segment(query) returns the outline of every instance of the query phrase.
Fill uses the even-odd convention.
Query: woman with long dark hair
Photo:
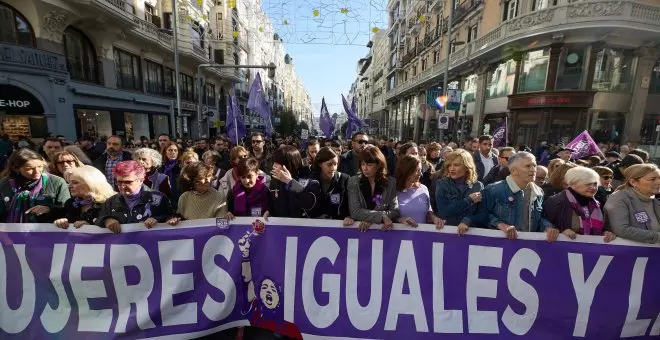
[[[420,223],[429,223],[433,224],[440,230],[444,225],[444,220],[434,215],[431,206],[431,199],[428,188],[420,182],[422,174],[422,162],[418,157],[412,156],[405,156],[400,158],[397,164],[395,178],[396,179],[397,195],[401,216],[397,221],[415,228]]]
[[[351,225],[355,222],[350,216],[348,205],[347,185],[349,179],[348,175],[337,171],[339,156],[329,147],[324,147],[317,153],[312,165],[312,172],[310,178],[319,184],[315,193],[317,200],[316,204],[310,217],[315,218],[334,219],[343,220],[343,225]]]
[[[177,207],[179,198],[181,192],[178,187],[178,179],[182,168],[179,161],[180,155],[181,154],[180,149],[175,142],[170,141],[166,143],[161,153],[162,161],[162,165],[158,171],[167,176],[171,187],[170,201],[171,201],[173,207]]]
[[[360,222],[359,227],[360,231],[367,231],[372,224],[377,223],[382,223],[384,230],[392,229],[394,221],[398,219],[400,215],[397,197],[396,187],[394,178],[388,177],[387,164],[384,156],[378,148],[372,145],[367,145],[359,152],[358,156],[361,173],[350,178],[348,182],[348,188],[349,210],[353,219]]]
[[[310,217],[309,212],[316,204],[316,196],[312,193],[314,184],[308,187],[311,180],[308,178],[301,178],[303,163],[300,153],[296,147],[292,146],[285,146],[276,150],[273,154],[273,168],[271,172],[272,179],[270,184],[271,198],[271,216],[280,217],[289,217],[293,218]]]
[[[40,154],[28,149],[19,149],[11,155],[4,170],[0,176],[0,221],[7,223],[42,223],[51,222],[55,219],[53,215],[60,213],[66,201],[71,197],[65,180],[58,176],[50,174],[44,171],[46,167],[46,161]]]

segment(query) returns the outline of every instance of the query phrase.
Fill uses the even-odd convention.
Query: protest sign
[[[660,274],[660,247],[617,239],[611,244],[602,244],[602,237],[580,236],[573,242],[562,236],[558,242],[549,244],[542,233],[520,233],[518,240],[506,240],[500,231],[473,229],[464,237],[456,235],[456,227],[447,226],[441,232],[426,224],[414,229],[398,226],[392,231],[372,230],[366,233],[340,226],[341,221],[271,218],[265,225],[250,218],[240,218],[219,229],[215,219],[182,222],[181,226],[146,229],[139,225],[125,225],[121,235],[91,225],[65,231],[46,224],[0,224],[0,339],[101,339],[116,338],[129,339],[167,336],[172,339],[190,339],[232,327],[254,325],[295,337],[373,339],[434,339],[442,335],[457,339],[507,338],[523,336],[532,339],[564,339],[568,338],[607,339],[627,337],[653,338],[660,334]]]

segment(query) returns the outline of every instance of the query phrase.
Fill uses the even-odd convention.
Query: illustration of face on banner
[[[119,235],[78,230],[49,231],[50,225],[36,226],[33,232],[12,232],[13,226],[0,226],[0,339],[102,339],[115,338],[130,339],[174,335],[192,339],[228,328],[253,325],[296,339],[312,334],[328,339],[343,337],[358,339],[436,339],[441,336],[471,339],[523,336],[532,339],[608,339],[622,337],[654,338],[660,334],[660,289],[660,273],[652,269],[660,266],[660,247],[638,245],[618,239],[612,244],[603,244],[600,237],[580,237],[575,241],[546,242],[544,234],[521,233],[516,241],[505,240],[498,231],[482,230],[470,231],[479,235],[456,236],[452,226],[438,232],[431,226],[385,232],[374,230],[361,234],[354,228],[338,227],[336,221],[314,222],[314,226],[305,226],[305,220],[237,218],[228,228],[217,228],[215,220],[205,226],[205,221],[190,222],[191,226],[127,232]]]

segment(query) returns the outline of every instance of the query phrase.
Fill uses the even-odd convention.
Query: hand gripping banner
[[[146,338],[189,339],[240,326],[262,327],[293,338],[318,339],[501,339],[513,338],[546,339],[583,338],[587,339],[658,338],[660,328],[660,246],[638,244],[619,239],[604,245],[600,237],[580,236],[573,242],[562,236],[555,244],[546,243],[544,233],[521,233],[518,240],[505,240],[500,231],[471,229],[467,236],[456,236],[456,228],[447,225],[441,232],[426,224],[414,229],[401,226],[386,232],[375,229],[361,234],[354,228],[340,227],[340,221],[271,218],[267,223],[240,217],[227,227],[213,220],[187,221],[176,227],[160,226],[149,231],[139,225],[125,225],[123,233],[116,235],[94,226],[62,230],[46,224],[0,224],[0,339],[131,339]]]

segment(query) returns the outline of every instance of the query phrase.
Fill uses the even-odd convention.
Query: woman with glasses
[[[600,177],[600,184],[598,188],[598,192],[596,193],[595,198],[600,204],[603,208],[607,200],[608,196],[613,192],[612,184],[613,178],[613,172],[610,168],[603,166],[596,166],[592,168]]]
[[[55,153],[52,157],[52,163],[49,165],[48,170],[49,173],[63,178],[67,178],[65,177],[66,172],[74,168],[82,167],[84,165],[76,155],[68,151],[60,151]]]
[[[485,224],[485,221],[479,220],[479,208],[482,203],[482,192],[484,188],[483,184],[477,180],[478,174],[472,155],[468,151],[461,149],[457,149],[446,156],[442,170],[443,178],[437,181],[435,193],[436,197],[437,212],[437,216],[446,221],[447,225],[458,226],[458,234],[461,235],[467,232],[469,228],[475,226],[479,227]]]
[[[168,176],[158,171],[162,164],[162,155],[155,150],[148,148],[141,148],[134,151],[133,158],[145,168],[146,172],[145,178],[143,183],[152,190],[159,191],[169,198],[172,191],[170,181]]]
[[[199,159],[199,155],[194,151],[189,149],[189,150],[184,151],[180,158],[180,166],[183,167],[196,162],[200,161]]]
[[[167,223],[171,225],[175,225],[181,220],[206,219],[210,218],[223,217],[227,214],[227,210],[226,197],[223,197],[220,192],[213,188],[211,184],[214,177],[212,168],[203,162],[196,162],[183,168],[179,182],[179,186],[183,192],[180,198],[176,216],[169,219]]]
[[[157,191],[152,190],[143,184],[147,170],[135,160],[119,162],[113,170],[113,174],[119,193],[107,199],[102,207],[97,220],[96,224],[115,233],[121,232],[121,224],[144,223],[146,228],[151,228],[158,223],[163,223],[172,217],[172,211],[171,204],[165,195]]]
[[[382,229],[387,230],[392,229],[394,223],[400,216],[395,179],[387,176],[387,166],[385,158],[381,151],[375,146],[371,145],[367,145],[359,152],[358,157],[361,173],[350,178],[347,185],[350,212],[353,219],[359,222],[358,229],[363,232],[367,231],[373,223],[382,224]]]
[[[577,166],[566,171],[563,179],[567,186],[565,190],[548,198],[544,203],[543,208],[543,215],[554,227],[560,230],[563,234],[571,239],[575,239],[577,235],[599,235],[603,236],[605,242],[609,242],[616,237],[613,233],[604,229],[605,225],[603,212],[601,206],[594,197],[597,193],[600,181],[600,176],[594,170],[581,166]]]
[[[83,166],[72,169],[68,171],[69,179],[69,188],[71,197],[65,204],[62,213],[63,218],[60,218],[54,221],[55,225],[60,228],[66,229],[72,224],[75,228],[79,228],[84,225],[93,225],[98,217],[102,205],[108,198],[116,194],[107,180],[104,174],[92,166]]]
[[[12,153],[8,160],[5,168],[0,175],[0,221],[7,223],[52,223],[54,214],[63,207],[66,201],[71,197],[65,180],[58,176],[45,172],[46,162],[40,154],[28,149],[20,149]]]
[[[219,180],[218,191],[224,196],[222,197],[227,197],[229,192],[240,179],[239,175],[236,168],[240,161],[251,157],[247,149],[241,146],[237,146],[232,148],[230,152],[230,159],[231,169],[225,173],[223,177]],[[270,182],[270,178],[267,174],[260,170],[259,169],[258,176],[263,176],[266,186],[268,186]]]

